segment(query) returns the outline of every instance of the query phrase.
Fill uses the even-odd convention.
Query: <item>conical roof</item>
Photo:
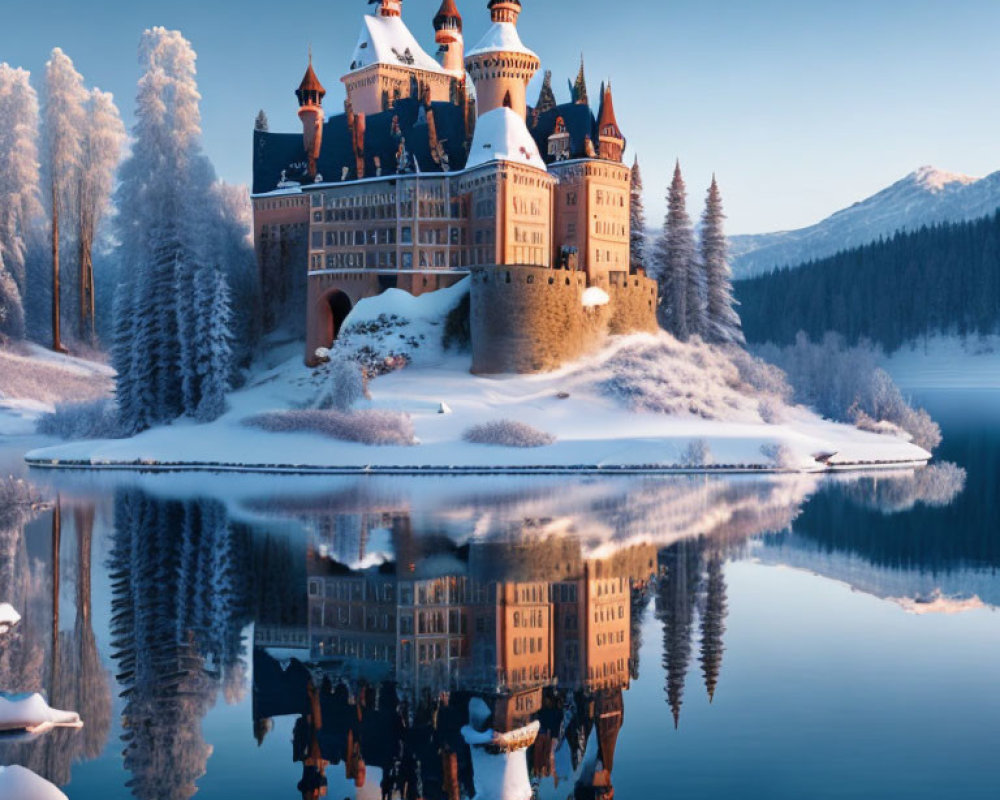
[[[463,23],[461,14],[460,14],[456,5],[455,0],[443,0],[442,4],[438,12],[433,21],[435,30],[440,30],[448,21],[453,20],[457,22],[457,28],[461,33]]]
[[[313,68],[311,57],[309,65],[300,85],[296,92],[301,103],[306,93],[314,92],[318,94],[321,101],[327,92],[319,80]]]
[[[608,136],[612,136],[616,138],[624,138],[618,125],[613,104],[613,98],[610,83],[605,86],[602,96],[598,124],[599,135]]]

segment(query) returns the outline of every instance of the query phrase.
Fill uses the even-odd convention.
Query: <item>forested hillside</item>
[[[865,337],[880,344],[890,353],[911,339],[938,332],[962,335],[996,333],[1000,324],[1000,213],[976,221],[935,226],[896,236],[805,265],[810,269],[790,268],[735,284],[745,333],[749,341],[790,344],[801,330],[817,341],[828,331],[840,332],[851,344]]]

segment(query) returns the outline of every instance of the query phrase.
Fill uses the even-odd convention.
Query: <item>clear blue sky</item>
[[[713,171],[718,173],[734,234],[804,226],[866,196],[924,164],[981,176],[1000,168],[1000,3],[995,0],[654,0],[523,0],[522,37],[553,71],[560,100],[583,50],[594,100],[601,78],[612,77],[619,120],[643,166],[651,221],[658,224],[664,204],[661,196],[675,158],[681,158],[696,214]],[[135,51],[142,29],[156,24],[181,29],[198,50],[206,148],[222,177],[231,182],[249,181],[250,130],[257,109],[267,110],[273,131],[298,129],[293,92],[304,70],[308,44],[313,43],[317,70],[328,89],[327,109],[338,110],[344,96],[338,79],[346,69],[367,3],[357,0],[0,0],[0,59],[39,72],[51,47],[62,46],[91,84],[113,92],[127,117],[131,117],[137,71]],[[404,17],[429,52],[434,52],[431,18],[440,0],[404,0]],[[476,40],[488,23],[485,0],[457,0],[466,22],[466,40]]]

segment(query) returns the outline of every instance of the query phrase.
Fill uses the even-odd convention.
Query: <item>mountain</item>
[[[798,230],[755,235],[735,236],[731,238],[732,265],[736,279],[752,277],[785,266],[794,266],[877,240],[881,236],[890,236],[900,230],[916,230],[925,225],[971,220],[993,213],[1000,205],[1000,171],[981,179],[945,172],[929,166],[920,169],[873,196],[838,212],[816,225]]]

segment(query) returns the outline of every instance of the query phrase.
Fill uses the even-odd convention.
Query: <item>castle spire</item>
[[[616,118],[610,81],[602,88],[598,125],[599,157],[605,160],[621,162],[623,157],[626,142]]]
[[[589,105],[589,100],[585,74],[585,66],[583,54],[581,52],[580,68],[575,83],[571,84],[570,88],[572,101],[577,104]]]
[[[316,179],[317,171],[317,163],[321,149],[323,128],[325,117],[322,106],[326,91],[314,71],[312,61],[312,51],[310,46],[308,67],[299,87],[295,92],[299,105],[298,115],[303,125],[303,143],[309,166],[308,170],[310,178]]]
[[[454,0],[443,0],[442,4],[433,21],[435,32],[435,40],[439,46],[438,55],[444,69],[460,75],[464,78],[464,54],[463,21]]]
[[[552,86],[552,74],[551,70],[546,70],[543,82],[535,108],[539,113],[544,113],[556,107],[557,103]]]

